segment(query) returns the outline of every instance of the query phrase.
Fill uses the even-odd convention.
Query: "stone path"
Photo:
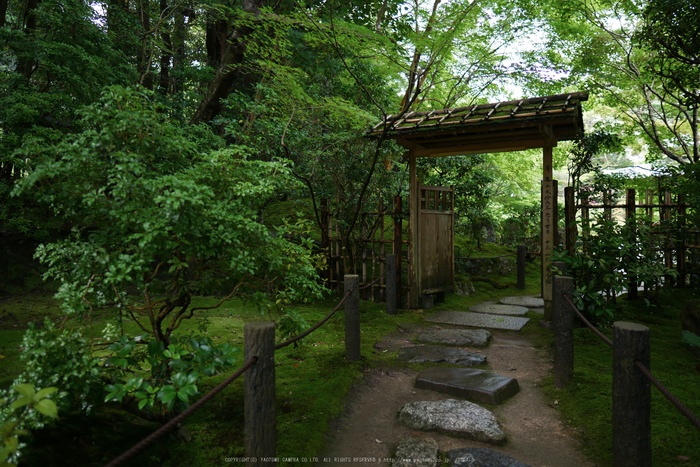
[[[435,366],[422,371],[415,378],[415,389],[426,389],[469,400],[465,401],[450,399],[438,401],[418,401],[405,404],[398,413],[398,420],[409,428],[421,431],[436,431],[493,444],[502,444],[507,439],[496,416],[489,410],[476,403],[499,405],[518,394],[520,387],[517,380],[509,376],[503,376],[491,371],[478,369]],[[529,297],[506,297],[498,302],[486,302],[470,307],[471,312],[441,311],[424,320],[430,322],[519,331],[530,319],[522,317],[532,308],[538,311],[543,305],[541,298]],[[451,347],[415,346],[400,349],[397,359],[405,361],[461,364],[465,366],[476,366],[486,361],[486,357],[481,354]],[[431,438],[404,437],[399,442],[392,465],[396,467],[423,466],[437,466],[438,443]],[[449,465],[457,467],[466,466],[498,466],[529,467],[523,463],[498,451],[482,448],[464,448],[448,450]],[[451,345],[487,345],[491,336],[489,332],[483,329],[471,330],[444,329],[437,327],[422,333],[417,341],[434,344],[439,343]]]
[[[404,467],[449,465],[453,467],[550,467],[566,465],[592,466],[575,448],[569,432],[560,422],[555,408],[545,403],[537,383],[549,372],[548,363],[541,360],[543,354],[517,333],[529,319],[489,311],[495,306],[526,306],[529,312],[541,313],[539,301],[509,296],[502,305],[486,301],[478,312],[443,311],[426,318],[425,322],[440,323],[426,328],[413,325],[400,328],[395,335],[387,336],[374,347],[377,352],[398,351],[397,359],[417,363],[431,362],[435,365],[420,372],[409,370],[372,370],[367,376],[366,383],[348,403],[348,411],[330,429],[339,436],[324,454],[322,465],[337,465],[336,460],[358,455],[376,459],[375,465]],[[368,465],[350,460],[348,465]],[[465,368],[482,365],[481,369]]]

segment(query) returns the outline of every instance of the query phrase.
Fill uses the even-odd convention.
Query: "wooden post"
[[[524,245],[519,245],[517,248],[517,285],[518,289],[525,290],[525,279],[526,259],[527,247]]]
[[[396,196],[394,199],[394,225],[393,248],[393,253],[396,257],[396,290],[397,306],[401,307],[402,291],[401,285],[402,283],[402,269],[401,265],[402,255],[402,248],[403,238],[402,234],[403,230],[402,219],[403,214],[402,209],[402,200],[401,196]]]
[[[360,301],[359,294],[359,279],[358,275],[344,275],[344,293],[350,291],[350,295],[345,302],[345,337],[346,359],[350,361],[359,361],[361,357],[360,350],[360,318],[359,305]]]
[[[554,370],[555,386],[560,387],[571,381],[573,377],[574,362],[573,357],[574,348],[573,341],[574,313],[570,306],[563,297],[563,293],[573,300],[574,286],[574,280],[572,277],[556,276],[553,279],[553,317],[552,328],[554,332],[555,343],[554,352]]]
[[[565,187],[565,246],[567,251],[570,256],[574,255],[577,234],[576,219],[576,213],[575,194],[574,187]]]
[[[554,239],[554,231],[556,227],[554,223],[555,218],[553,213],[556,208],[556,199],[554,196],[554,188],[555,182],[552,180],[542,180],[542,252],[541,261],[542,271],[541,275],[542,279],[542,296],[544,300],[544,321],[552,322],[552,296],[551,265],[553,253]]]
[[[679,193],[678,198],[679,224],[678,232],[681,232],[680,244],[677,253],[677,266],[679,274],[678,279],[677,286],[681,287],[685,287],[686,281],[686,237],[687,233],[686,226],[687,228],[686,219],[686,208],[683,195]]]
[[[612,220],[611,197],[611,192],[607,190],[603,193],[604,216],[604,220],[605,218],[608,222]]]
[[[671,194],[669,190],[664,193],[664,200],[663,217],[666,222],[665,227],[669,233],[666,234],[666,243],[664,252],[665,266],[670,269],[673,268],[672,247],[672,238],[670,233],[671,227],[670,223],[671,219]],[[669,275],[665,275],[664,286],[669,286],[673,284],[673,277]]]
[[[409,204],[410,208],[409,231],[410,242],[409,247],[409,285],[410,293],[409,308],[414,309],[421,308],[421,299],[422,295],[420,279],[420,237],[419,233],[420,227],[420,198],[421,196],[418,184],[416,169],[416,157],[414,151],[410,150],[408,155],[409,165]]]
[[[244,357],[246,361],[255,356],[259,357],[257,362],[244,373],[244,417],[245,423],[244,434],[245,456],[254,460],[247,462],[246,466],[276,465],[276,462],[262,462],[266,458],[275,458],[277,445],[276,418],[276,397],[274,351],[275,339],[274,322],[249,322],[244,327]]]
[[[652,465],[651,452],[651,426],[650,417],[651,395],[651,384],[633,363],[637,359],[650,370],[650,351],[649,328],[639,324],[627,322],[614,322],[613,329],[613,413],[612,419],[613,429],[613,464],[617,467],[647,467]]]
[[[561,244],[562,239],[560,238],[559,231],[558,226],[559,228],[558,197],[558,180],[554,179],[556,180],[552,180],[552,185],[553,207],[552,217],[553,231],[553,246],[556,247]]]
[[[636,244],[636,194],[635,189],[627,189],[626,194],[626,221],[630,234],[630,241],[634,241]],[[630,280],[628,284],[628,294],[627,296],[628,300],[638,300],[638,289],[636,277],[630,276]],[[630,258],[630,261],[636,261],[636,257],[635,259]]]
[[[587,252],[587,244],[590,231],[590,220],[589,199],[586,197],[581,200],[581,210],[582,232],[582,238],[583,248],[584,252]]]
[[[386,254],[386,291],[385,295],[386,303],[386,314],[391,315],[396,315],[397,303],[396,297],[397,299],[396,263],[396,255],[392,254]]]

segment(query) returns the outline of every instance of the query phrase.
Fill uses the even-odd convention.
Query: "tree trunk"
[[[172,58],[172,43],[170,34],[164,28],[161,34],[163,45],[161,50],[160,69],[160,76],[159,91],[163,94],[167,94],[170,84],[170,62]],[[160,10],[161,16],[163,18],[168,6],[168,0],[160,0]]]
[[[0,0],[0,28],[4,26],[6,21],[6,16],[8,1],[6,0]]]
[[[226,98],[232,92],[234,83],[239,74],[238,66],[245,60],[247,36],[252,32],[251,27],[243,26],[237,26],[230,37],[220,65],[214,78],[210,84],[209,88],[199,107],[193,116],[190,123],[195,124],[211,121],[222,109],[221,100]],[[263,0],[243,0],[243,13],[259,17],[261,8],[263,4]]]
[[[186,11],[181,8],[177,12],[175,16],[173,44],[174,45],[173,64],[172,68],[173,74],[171,81],[171,93],[175,94],[181,90],[182,77],[184,70],[186,57],[185,56],[185,48],[186,28],[185,17],[195,13]]]
[[[221,62],[226,46],[226,39],[228,32],[228,25],[225,19],[212,19],[211,21],[207,21],[206,34],[207,67],[218,68]]]
[[[139,17],[139,22],[141,26],[140,39],[137,52],[137,64],[139,76],[139,83],[147,89],[152,90],[153,86],[153,78],[150,72],[150,55],[148,52],[146,31],[150,30],[150,23],[149,0],[139,0],[137,8],[137,13]]]

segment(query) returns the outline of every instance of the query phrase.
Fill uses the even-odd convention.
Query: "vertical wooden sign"
[[[542,270],[543,292],[543,299],[546,301],[552,301],[552,281],[550,271],[552,260],[554,241],[554,233],[556,226],[554,223],[554,210],[556,207],[556,200],[554,197],[554,180],[543,180],[542,182]]]

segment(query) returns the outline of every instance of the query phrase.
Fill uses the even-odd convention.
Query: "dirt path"
[[[414,389],[413,384],[416,371],[390,369],[373,371],[367,375],[366,383],[355,386],[348,399],[345,412],[331,427],[327,448],[321,457],[328,461],[324,465],[391,465],[382,459],[390,458],[396,448],[399,438],[406,436],[433,438],[442,452],[465,447],[484,447],[498,450],[532,467],[595,466],[577,450],[577,443],[570,430],[561,423],[556,409],[546,404],[538,382],[551,371],[551,361],[544,351],[537,349],[516,331],[491,331],[494,338],[489,346],[480,351],[486,355],[489,368],[502,375],[517,378],[521,392],[492,411],[500,421],[509,441],[502,447],[430,432],[416,432],[398,423],[397,414],[404,403],[421,400],[428,401],[448,399],[450,396],[428,390]],[[412,328],[405,333],[397,332],[388,336],[375,347],[378,351],[391,350],[410,345],[418,332],[429,327]],[[374,458],[374,462],[352,462],[357,457]]]

